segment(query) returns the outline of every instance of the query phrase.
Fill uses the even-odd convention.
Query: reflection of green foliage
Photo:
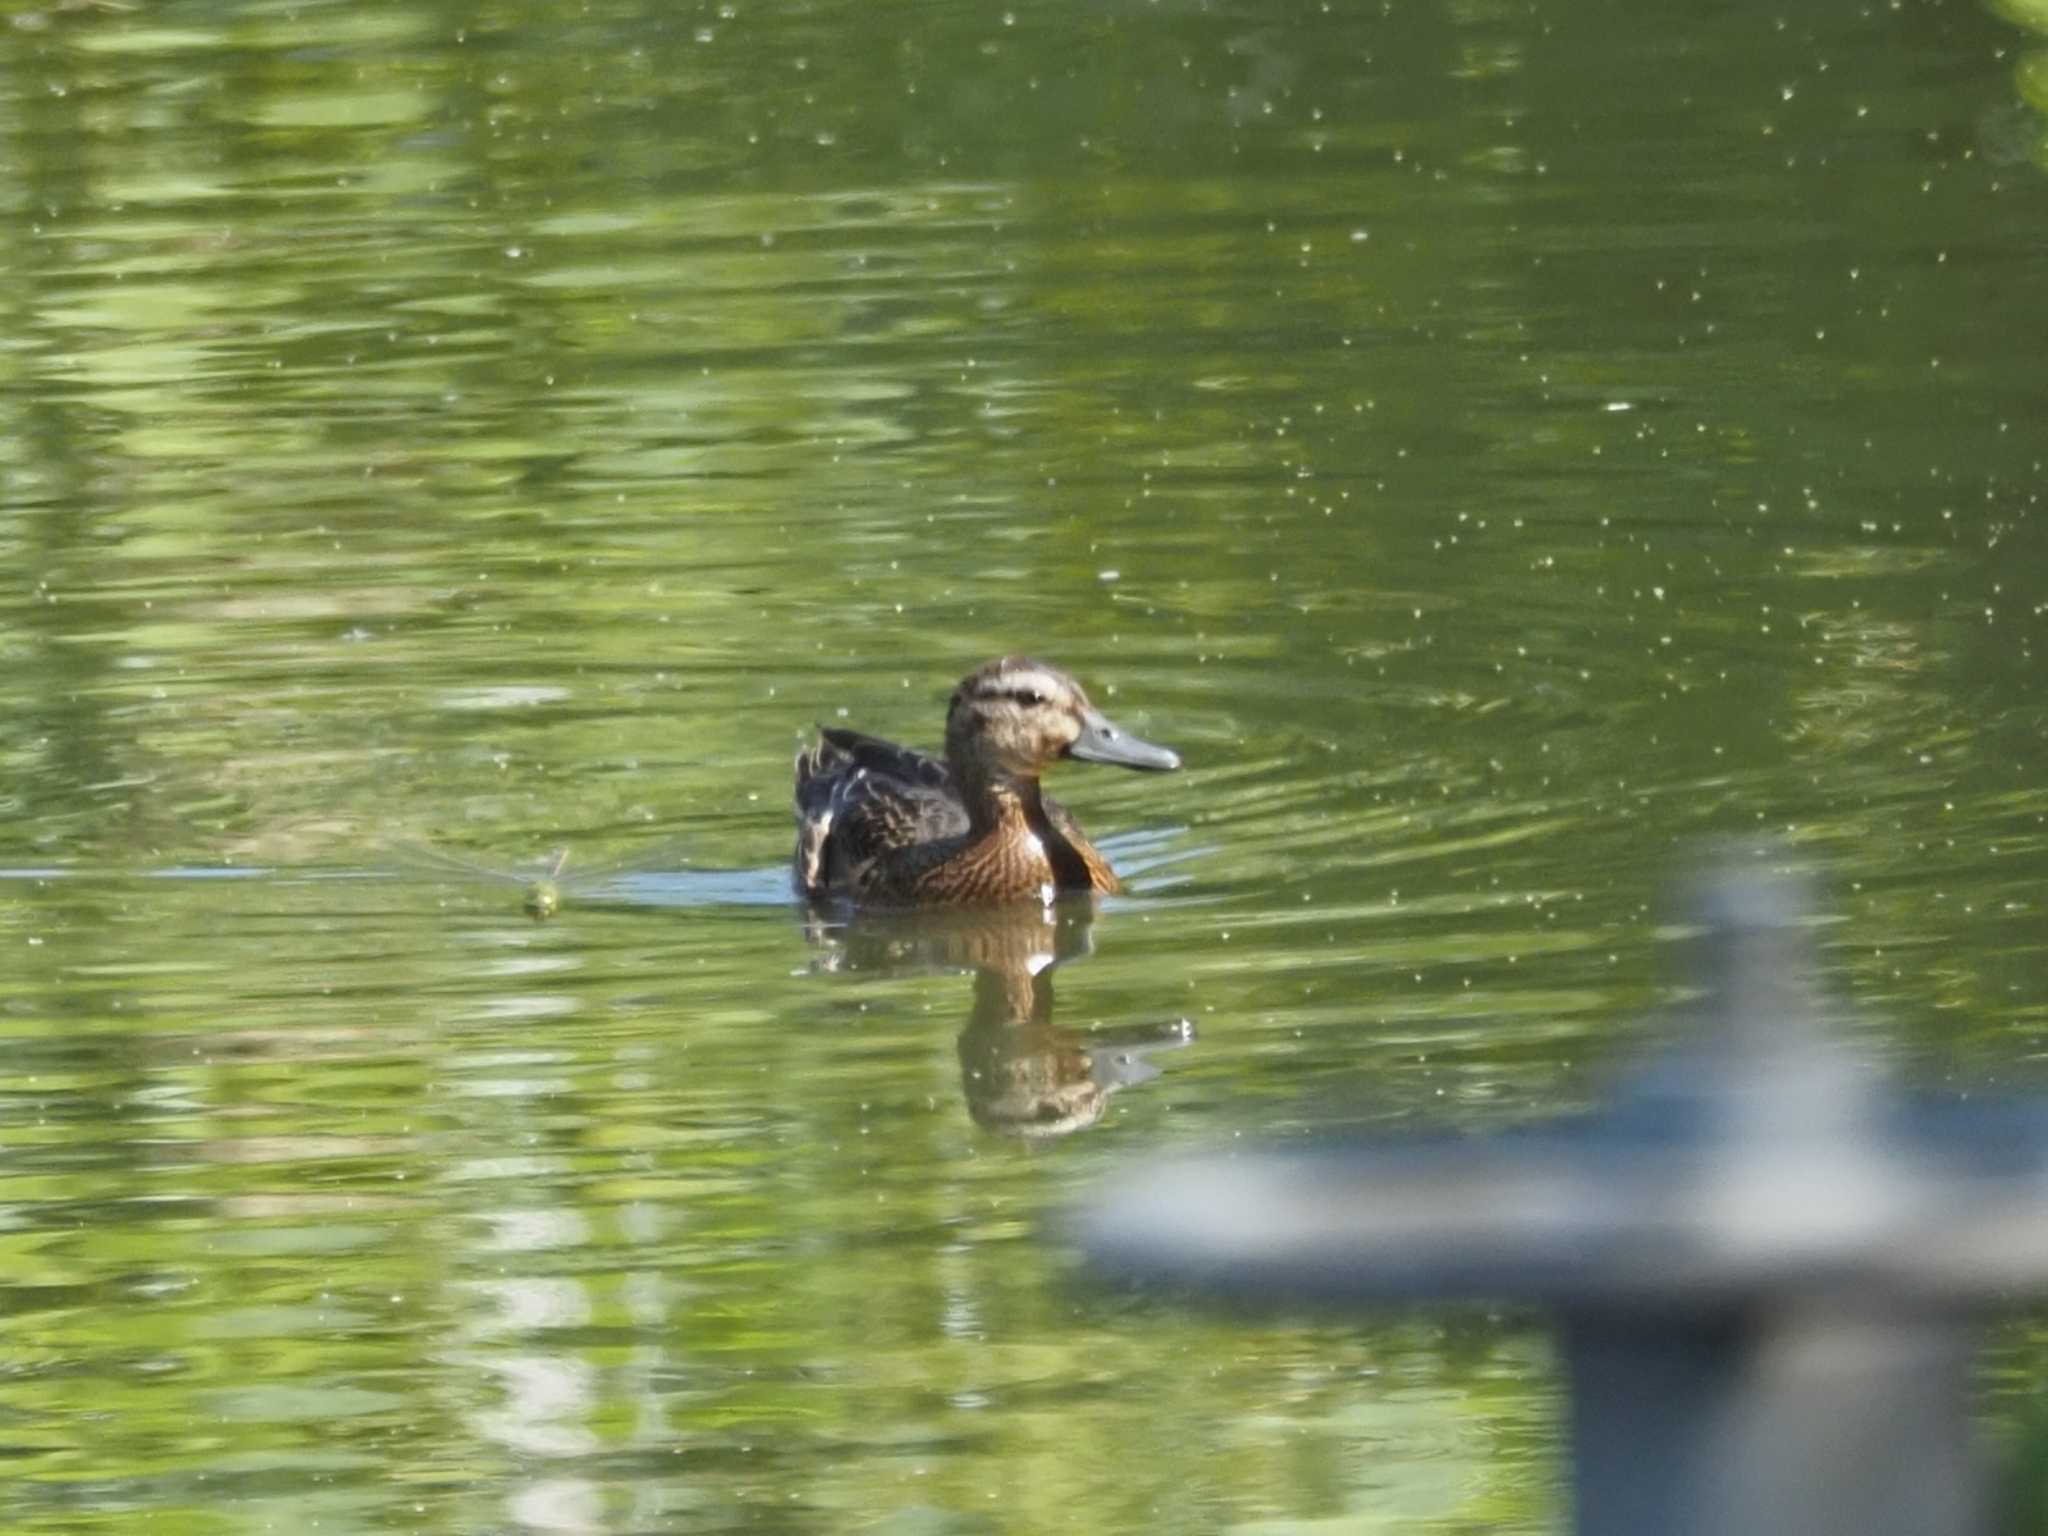
[[[1993,1527],[1998,1536],[2035,1536],[2048,1529],[2048,1403],[2036,1396],[2020,1416],[2003,1465],[2003,1482]]]
[[[2048,0],[1990,0],[1990,8],[2015,24],[2040,34],[2048,35]]]
[[[2015,79],[2019,97],[2044,118],[2048,118],[2048,50],[2034,49],[2023,53],[2015,66]],[[2048,35],[2048,0],[1991,0],[1991,8],[2012,22],[2037,34]],[[2048,171],[2048,123],[2036,122],[2033,127],[2027,157]]]
[[[2034,50],[2023,56],[2016,68],[2016,72],[2020,93],[2023,99],[2040,112],[2048,115],[2048,50]]]
[[[2048,1529],[2048,1396],[2041,1389],[2044,1359],[2042,1330],[2036,1325],[2016,1322],[2001,1325],[1995,1366],[1985,1372],[1985,1382],[2002,1429],[1990,1529],[1998,1536],[2035,1536]]]

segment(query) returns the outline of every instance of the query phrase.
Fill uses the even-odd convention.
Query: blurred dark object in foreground
[[[1967,1376],[1978,1320],[1988,1309],[2048,1290],[2048,1105],[1921,1100],[1894,1093],[1848,1046],[1811,984],[1804,887],[1766,852],[1722,860],[1693,892],[1695,1001],[1674,1020],[1666,1049],[1601,1114],[1502,1137],[1355,1144],[1302,1154],[1218,1155],[1139,1169],[1102,1192],[1078,1220],[1081,1242],[1100,1271],[1266,1304],[1486,1298],[1541,1304],[1557,1314],[1571,1392],[1576,1528],[1600,1536],[1951,1536],[1983,1529],[1982,1471],[1968,1434]]]

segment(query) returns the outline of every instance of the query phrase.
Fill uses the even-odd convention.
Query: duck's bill
[[[1081,734],[1068,749],[1068,755],[1074,758],[1137,769],[1161,771],[1179,769],[1182,760],[1170,749],[1147,742],[1128,733],[1097,712],[1089,709],[1084,715]]]

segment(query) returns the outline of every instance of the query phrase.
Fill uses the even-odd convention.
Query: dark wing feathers
[[[830,748],[847,764],[887,778],[900,780],[907,784],[953,792],[950,772],[943,761],[928,754],[853,730],[820,727],[820,751]]]
[[[942,760],[862,733],[838,728],[821,728],[819,742],[799,752],[796,761],[797,846],[795,875],[805,891],[817,894],[851,879],[876,855],[964,834],[969,818]]]

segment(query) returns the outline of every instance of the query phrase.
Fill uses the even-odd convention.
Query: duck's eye
[[[1045,695],[1038,690],[1026,688],[1019,691],[1019,699],[1028,706],[1035,707],[1044,705],[1047,701]]]

